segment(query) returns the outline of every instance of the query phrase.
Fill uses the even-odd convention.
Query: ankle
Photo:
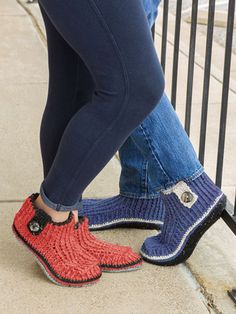
[[[69,211],[63,212],[59,212],[52,208],[46,205],[43,200],[40,194],[39,195],[35,201],[34,202],[36,207],[41,209],[45,212],[51,217],[54,222],[64,222],[62,221],[68,220],[67,219],[69,215]]]

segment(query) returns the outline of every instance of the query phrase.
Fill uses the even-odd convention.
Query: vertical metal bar
[[[190,39],[189,50],[188,70],[187,85],[186,105],[185,120],[185,129],[188,135],[190,134],[191,113],[192,109],[192,97],[193,87],[194,67],[195,56],[196,36],[197,26],[198,6],[198,0],[192,0],[192,4],[191,25]]]
[[[203,93],[202,103],[201,122],[200,134],[199,155],[199,159],[202,164],[204,164],[205,149],[206,137],[207,117],[208,113],[208,109],[209,89],[210,84],[211,64],[212,51],[213,35],[214,26],[215,10],[215,0],[209,0],[208,22],[207,35],[205,62],[204,76]]]
[[[176,101],[177,85],[178,71],[179,51],[180,37],[181,21],[182,1],[183,0],[177,0],[176,14],[175,29],[174,51],[173,62],[172,79],[172,83],[171,100],[173,107],[176,108]]]
[[[234,207],[234,211],[233,215],[236,216],[236,189],[235,192],[235,198]]]
[[[235,0],[229,0],[228,9],[227,31],[226,32],[226,43],[225,54],[224,65],[223,86],[221,106],[220,128],[219,132],[218,153],[217,159],[216,180],[216,184],[221,188],[222,180],[222,174],[224,154],[225,140],[226,124],[228,104],[229,85],[230,79],[230,72],[231,64],[232,48],[233,34],[234,24],[235,2]]]
[[[235,304],[236,304],[236,289],[232,289],[230,292],[228,289],[227,293],[228,291],[228,294]]]
[[[169,0],[164,0],[163,13],[162,33],[162,39],[161,56],[161,63],[163,70],[164,74],[165,73],[166,57],[167,39],[168,21],[168,16],[169,4]]]

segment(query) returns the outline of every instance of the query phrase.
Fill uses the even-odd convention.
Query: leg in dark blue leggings
[[[49,84],[49,95],[43,119],[43,126],[41,134],[41,140],[42,154],[46,156],[48,137],[55,131],[57,139],[48,164],[52,163],[51,167],[46,167],[48,172],[41,186],[40,191],[44,201],[48,206],[58,210],[68,210],[75,209],[78,205],[83,191],[95,176],[99,173],[136,126],[138,126],[152,110],[162,95],[164,88],[164,79],[143,8],[140,2],[136,0],[131,0],[127,2],[88,0],[79,1],[71,0],[64,2],[56,0],[39,0],[41,5],[55,28],[68,44],[67,49],[69,66],[65,68],[65,76],[62,75],[64,64],[59,71],[61,80],[65,82],[61,87],[56,87],[57,97],[64,92],[64,101],[60,101],[60,108],[57,108],[53,93],[53,83]],[[91,74],[95,85],[91,100],[81,107],[75,103],[75,92],[78,81],[77,72],[78,60],[84,63]],[[60,129],[53,127],[59,120]],[[73,106],[74,114],[70,118],[71,106]],[[55,50],[55,59],[57,59],[56,48],[50,47]],[[55,159],[52,153],[56,151]],[[129,19],[131,14],[134,19]],[[54,102],[54,107],[50,104]]]
[[[84,105],[91,100],[92,94],[94,90],[94,83],[91,75],[84,63],[78,55],[69,45],[58,32],[46,14],[46,13],[39,3],[45,26],[47,38],[49,74],[49,81],[47,101],[41,123],[40,135],[41,151],[43,163],[44,177],[46,177],[50,169],[56,154],[61,138],[68,123],[74,114]]]

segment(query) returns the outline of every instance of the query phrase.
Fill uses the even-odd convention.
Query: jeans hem
[[[192,175],[186,178],[177,178],[174,180],[163,186],[155,187],[157,188],[152,188],[153,192],[154,193],[136,193],[128,192],[120,190],[120,195],[133,198],[147,199],[151,199],[159,197],[161,191],[164,190],[168,189],[175,185],[180,181],[182,180],[187,182],[195,180],[198,177],[206,170],[202,166],[196,170]]]
[[[73,205],[70,206],[64,205],[57,203],[52,202],[46,195],[42,185],[41,183],[40,190],[40,194],[45,204],[51,208],[57,211],[65,211],[78,210],[82,210],[82,199],[81,199]]]
[[[195,180],[198,177],[205,171],[204,167],[201,165],[193,174],[188,177],[182,178],[181,177],[177,178],[171,182],[170,182],[164,186],[160,187],[154,190],[157,192],[162,192],[160,191],[168,189],[170,188],[177,184],[179,181],[183,181],[187,182]]]
[[[205,172],[205,170],[203,166],[201,166],[193,175],[188,178],[184,179],[186,181],[190,181],[194,180],[201,175],[202,175],[203,172]]]
[[[161,195],[160,194],[159,192],[155,193],[147,193],[143,194],[133,193],[128,192],[120,191],[120,195],[123,196],[132,198],[141,199],[152,199],[157,198]]]

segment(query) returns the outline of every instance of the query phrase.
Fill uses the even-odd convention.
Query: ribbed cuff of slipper
[[[163,190],[163,200],[168,211],[175,213],[182,223],[192,221],[196,220],[198,217],[207,212],[208,208],[210,209],[211,205],[213,205],[223,193],[213,182],[207,175],[208,174],[204,173],[198,177],[194,180],[188,182],[182,181],[178,182],[175,186],[167,190]],[[187,211],[187,217],[180,211]]]

